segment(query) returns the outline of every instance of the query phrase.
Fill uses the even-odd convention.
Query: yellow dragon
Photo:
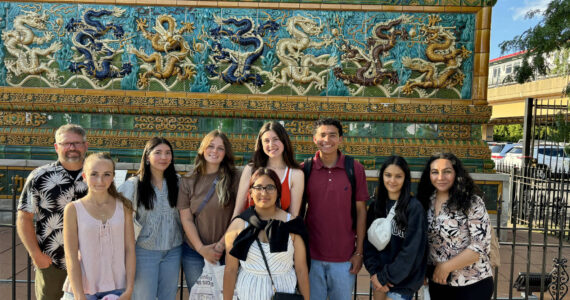
[[[426,33],[428,45],[425,52],[428,62],[420,58],[414,58],[406,57],[402,58],[402,64],[413,71],[417,71],[424,74],[414,81],[408,80],[402,88],[404,94],[412,94],[416,87],[425,89],[430,88],[438,89],[446,87],[450,88],[457,85],[462,85],[465,76],[460,69],[462,61],[470,56],[472,53],[463,46],[459,49],[455,49],[455,38],[452,33],[441,26],[432,26],[428,27],[424,26],[421,30]],[[445,64],[445,69],[438,71],[438,64]]]
[[[147,71],[139,76],[138,84],[144,87],[148,87],[150,77],[154,77],[158,79],[167,79],[173,76],[177,76],[178,80],[184,80],[190,78],[195,72],[189,64],[184,63],[190,50],[188,43],[183,39],[183,32],[192,32],[195,26],[191,23],[182,23],[182,28],[176,30],[177,25],[175,20],[172,16],[166,15],[161,15],[156,19],[154,28],[156,32],[152,33],[146,30],[148,26],[145,19],[137,19],[137,30],[140,30],[145,38],[151,41],[152,48],[158,52],[147,55],[142,48],[139,50],[132,48],[131,52],[146,63]],[[149,64],[154,62],[154,66]]]

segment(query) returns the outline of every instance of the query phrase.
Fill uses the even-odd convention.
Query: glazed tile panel
[[[246,94],[319,96],[351,96],[405,98],[471,99],[473,82],[475,13],[434,13],[257,9],[100,5],[1,2],[0,86],[68,88],[109,90],[169,91]],[[357,3],[439,5],[482,5],[482,1],[395,0],[391,1],[362,1]],[[331,3],[356,3],[349,1],[327,1]]]

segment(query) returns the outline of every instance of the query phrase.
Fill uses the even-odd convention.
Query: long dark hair
[[[483,196],[480,190],[464,167],[461,161],[452,153],[439,153],[430,157],[426,164],[422,173],[418,187],[417,197],[421,201],[423,205],[429,207],[430,203],[430,198],[433,194],[435,190],[430,178],[431,164],[438,159],[445,159],[449,161],[453,167],[455,174],[454,181],[449,191],[449,198],[446,205],[451,209],[460,210],[465,213],[470,209],[473,202],[473,195]]]
[[[396,203],[395,214],[394,219],[397,225],[401,230],[406,231],[408,222],[406,213],[411,197],[411,175],[409,167],[405,159],[399,156],[389,156],[384,162],[380,170],[378,182],[378,190],[374,205],[374,211],[376,218],[382,218],[386,217],[387,213],[386,211],[388,198],[388,193],[383,179],[383,175],[387,167],[391,165],[394,165],[398,167],[403,171],[405,176],[398,200]]]
[[[154,201],[156,197],[151,181],[151,165],[146,163],[152,150],[157,146],[161,144],[165,144],[169,147],[172,154],[172,159],[170,164],[164,172],[164,177],[166,181],[168,190],[168,199],[171,207],[175,207],[177,202],[178,194],[178,179],[174,165],[174,155],[171,143],[166,139],[162,137],[153,137],[146,143],[141,160],[140,166],[137,173],[139,181],[138,188],[138,199],[133,199],[144,206],[148,210],[154,208]]]
[[[213,130],[206,135],[202,140],[197,153],[194,163],[194,171],[189,175],[198,177],[202,175],[206,174],[206,160],[203,153],[213,140],[218,136],[222,141],[224,146],[225,152],[224,158],[220,164],[218,173],[219,178],[219,182],[216,186],[216,193],[218,196],[220,207],[227,207],[232,199],[235,199],[235,195],[231,194],[234,190],[232,187],[236,179],[236,171],[231,143],[225,134],[219,130]],[[195,184],[199,181],[195,180]]]
[[[258,168],[252,175],[250,179],[249,185],[249,189],[248,193],[249,193],[251,198],[251,189],[253,186],[256,180],[263,176],[267,176],[273,181],[275,186],[277,190],[277,197],[275,205],[280,208],[280,200],[282,191],[282,187],[280,183],[280,180],[277,174],[272,170],[268,168],[262,167],[263,168]]]
[[[113,174],[115,171],[115,163],[110,154],[106,152],[98,152],[88,155],[86,158],[83,165],[83,172],[88,175],[88,171],[93,163],[98,160],[107,160],[111,162],[113,167]],[[124,206],[130,210],[132,210],[132,206],[130,201],[117,191],[116,187],[113,180],[107,191],[108,191],[109,195],[119,200]]]
[[[299,163],[295,160],[292,145],[289,137],[284,127],[279,123],[274,121],[266,123],[262,126],[258,134],[256,141],[254,153],[251,162],[253,166],[252,170],[256,170],[257,168],[266,167],[269,158],[263,150],[262,135],[268,131],[271,131],[275,132],[281,142],[283,143],[284,147],[283,154],[282,152],[283,159],[286,165],[291,168],[300,168]]]

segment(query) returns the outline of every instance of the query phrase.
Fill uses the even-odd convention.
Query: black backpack
[[[344,167],[348,178],[351,185],[351,206],[352,228],[356,231],[356,181],[354,171],[354,158],[350,156],[345,155]],[[309,178],[312,168],[312,157],[304,159],[303,171],[305,178],[305,192],[308,186]],[[305,218],[306,216],[306,211],[308,203],[307,194],[308,193],[304,192],[300,210],[299,215]]]

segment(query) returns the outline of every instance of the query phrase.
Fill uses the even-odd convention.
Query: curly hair
[[[435,160],[442,159],[449,160],[455,172],[455,176],[454,181],[449,191],[449,199],[447,202],[447,206],[451,209],[459,210],[465,212],[469,210],[473,202],[473,196],[476,195],[483,197],[483,196],[479,188],[475,183],[459,159],[453,153],[440,153],[432,156],[428,159],[421,176],[417,191],[417,197],[423,205],[429,207],[430,203],[430,197],[434,194],[435,188],[430,179],[431,165]]]

